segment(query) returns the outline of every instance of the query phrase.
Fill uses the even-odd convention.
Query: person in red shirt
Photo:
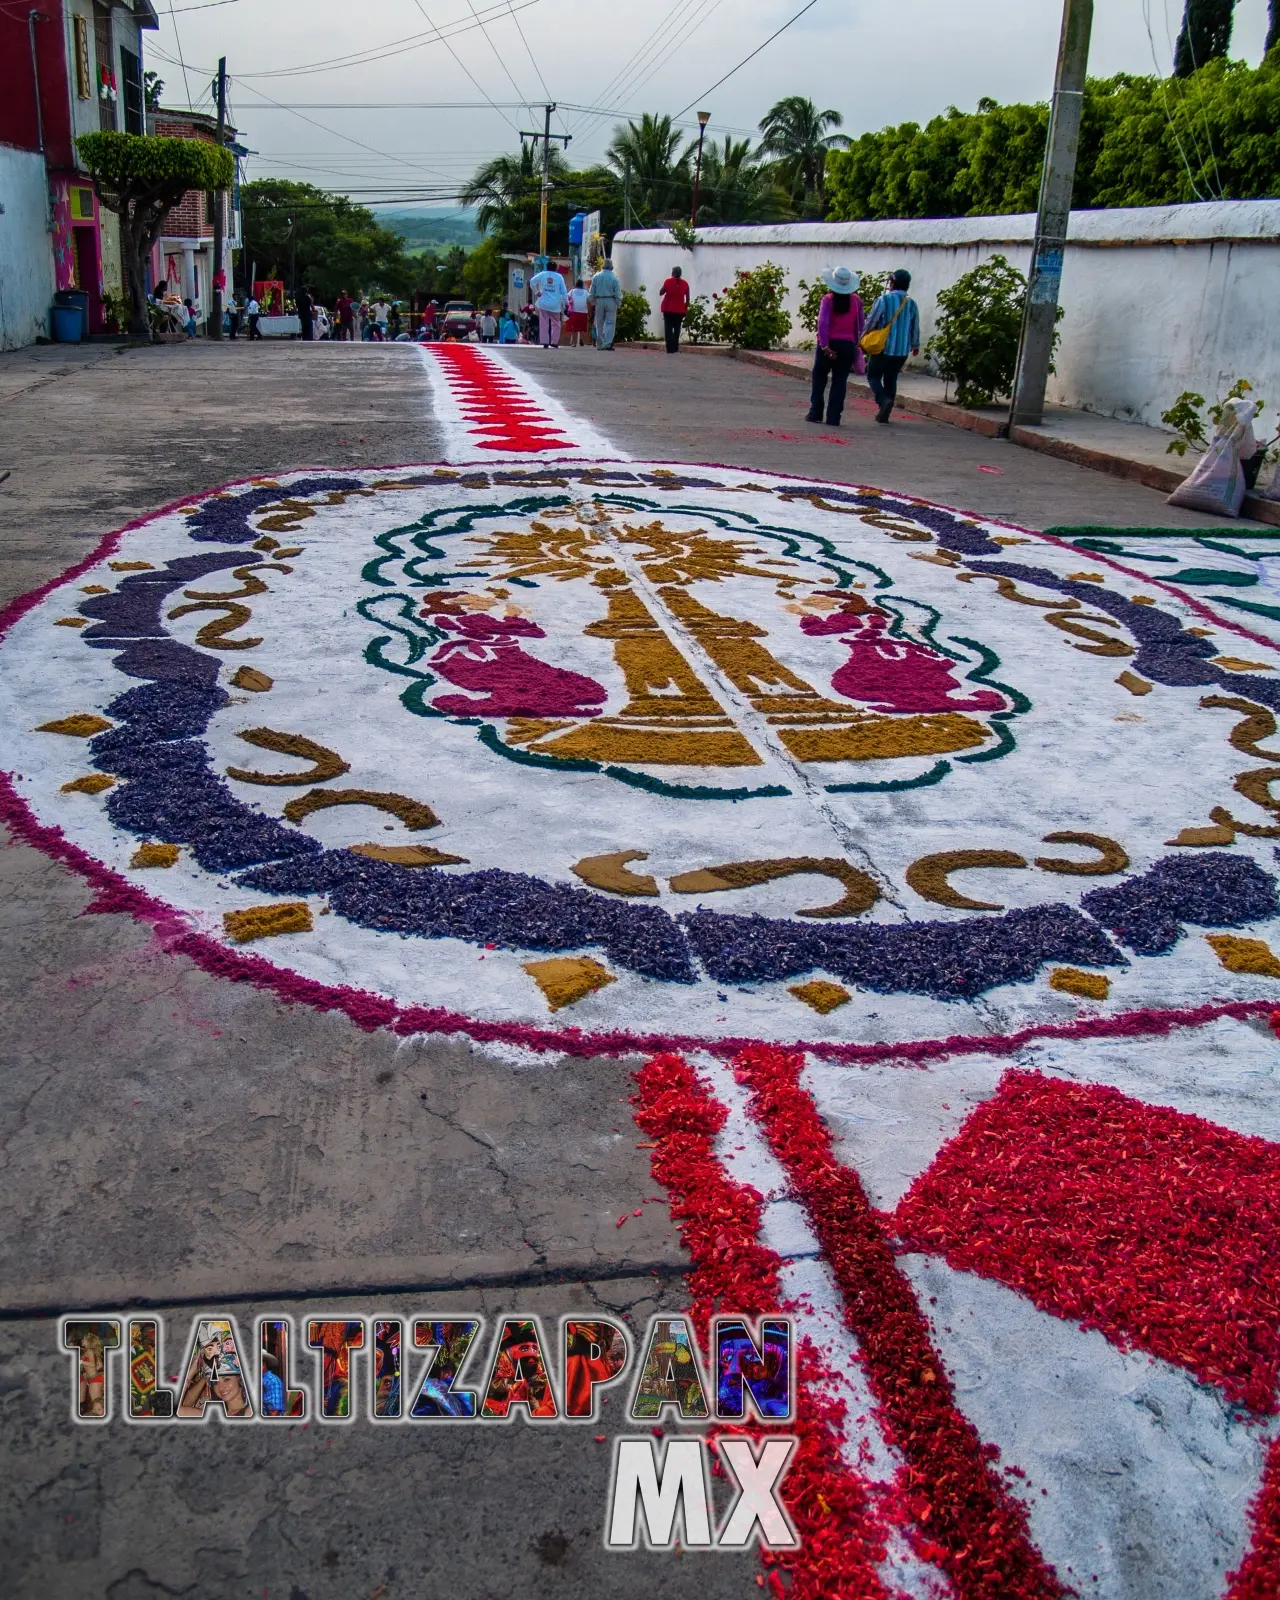
[[[689,286],[683,278],[681,266],[673,266],[671,276],[662,284],[660,308],[663,318],[667,353],[678,353],[681,324],[689,305],[690,295]]]

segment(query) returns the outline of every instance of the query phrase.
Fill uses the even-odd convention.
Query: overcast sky
[[[1061,13],[1061,0],[817,0],[803,17],[719,88],[710,87],[799,10],[803,0],[489,0],[222,0],[216,4],[176,0],[144,47],[165,82],[164,104],[210,109],[209,79],[220,54],[227,57],[232,116],[254,156],[248,174],[288,176],[364,197],[448,194],[488,155],[518,147],[517,129],[541,126],[541,115],[509,103],[553,98],[565,106],[605,108],[609,115],[562,109],[552,127],[574,135],[569,158],[577,165],[600,159],[620,112],[682,112],[692,128],[697,108],[712,112],[707,136],[753,132],[763,112],[782,95],[800,93],[841,112],[850,134],[913,118],[922,122],[951,104],[970,110],[984,94],[1002,101],[1046,99],[1051,87]],[[1183,0],[1104,0],[1096,7],[1090,65],[1093,74],[1167,72]],[[1256,64],[1265,35],[1266,0],[1239,0],[1231,54]],[[478,102],[480,109],[416,109],[423,102]],[[445,44],[431,30],[455,35]]]

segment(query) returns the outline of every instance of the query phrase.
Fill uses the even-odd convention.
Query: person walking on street
[[[504,307],[499,324],[499,342],[505,344],[515,344],[519,342],[520,335],[518,322],[514,313],[508,308]]]
[[[233,292],[228,302],[227,313],[227,319],[229,339],[233,341],[237,338],[240,329],[241,315],[240,304],[237,295]]]
[[[602,270],[596,273],[592,279],[588,297],[589,306],[593,308],[597,350],[613,350],[617,316],[622,294],[620,282],[614,272],[611,259],[605,259]]]
[[[296,306],[300,324],[300,335],[303,340],[310,341],[314,338],[314,305],[309,289],[304,286],[299,292],[297,297]]]
[[[246,306],[246,313],[248,328],[248,338],[252,340],[262,338],[259,328],[260,307],[257,298],[251,293]]]
[[[565,343],[571,346],[581,346],[588,333],[588,306],[589,296],[583,280],[578,278],[573,289],[569,291],[568,305],[569,314],[564,327]]]
[[[828,426],[839,426],[842,417],[848,378],[851,370],[862,370],[862,353],[858,343],[863,331],[863,308],[858,292],[860,276],[844,265],[824,272],[822,279],[830,291],[822,300],[818,318],[809,410],[806,421],[820,424],[825,419]],[[830,381],[830,397],[826,399],[828,377]]]
[[[497,341],[498,324],[491,308],[486,308],[479,318],[479,330],[481,342],[489,343]]]
[[[660,308],[663,319],[667,353],[678,353],[682,320],[689,307],[690,294],[688,283],[684,280],[681,267],[676,264],[667,280],[662,284]]]
[[[920,329],[918,306],[908,293],[912,275],[903,268],[893,272],[889,289],[877,299],[870,312],[862,339],[862,347],[867,354],[866,375],[878,408],[876,417],[877,423],[888,424],[896,399],[898,376],[909,354],[919,355]]]
[[[346,290],[341,289],[335,301],[335,310],[337,317],[339,341],[346,341],[353,338],[353,314],[352,301]]]
[[[568,299],[563,278],[560,273],[551,269],[545,257],[538,257],[538,270],[529,283],[539,317],[539,341],[544,348],[559,347],[562,318],[567,307]]]

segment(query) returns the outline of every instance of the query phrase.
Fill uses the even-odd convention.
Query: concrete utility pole
[[[222,336],[223,294],[220,275],[223,271],[222,263],[224,244],[224,203],[222,191],[215,191],[213,265],[211,292],[211,314],[207,332],[211,339],[220,340]],[[216,145],[223,148],[225,136],[226,88],[226,60],[223,56],[219,61],[215,85],[217,110]]]
[[[1023,424],[1038,424],[1042,422],[1078,147],[1094,0],[1065,0],[1053,98],[1051,106],[1030,274],[1007,429]]]
[[[549,103],[544,106],[545,119],[543,132],[520,131],[520,137],[533,139],[535,147],[540,139],[543,147],[542,161],[539,254],[546,256],[547,250],[548,214],[550,188],[549,167],[549,157],[550,143],[553,138],[561,141],[566,150],[572,136],[567,134],[553,135],[550,130],[551,115],[557,108],[556,103]]]
[[[629,154],[625,161],[624,186],[623,194],[624,208],[624,228],[630,230],[631,224],[630,188],[631,164]]]

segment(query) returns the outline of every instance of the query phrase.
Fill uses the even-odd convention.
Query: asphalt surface
[[[211,977],[167,950],[151,928],[92,909],[83,881],[14,841],[0,853],[0,1402],[0,1593],[8,1600],[143,1600],[155,1596],[370,1600],[449,1593],[453,1598],[754,1596],[758,1566],[751,1556],[605,1555],[602,1536],[614,1416],[592,1429],[316,1427],[75,1428],[70,1422],[70,1358],[57,1349],[58,1312],[145,1305],[164,1318],[173,1370],[195,1306],[232,1310],[246,1330],[260,1308],[293,1314],[540,1310],[549,1328],[565,1310],[615,1311],[640,1326],[652,1310],[682,1304],[684,1260],[663,1204],[618,1230],[615,1218],[654,1190],[626,1101],[633,1062],[560,1060],[523,1068],[452,1040],[400,1041]],[[0,357],[0,585],[6,599],[53,577],[127,519],[223,481],[310,465],[349,466],[435,461],[441,449],[417,355],[400,347],[239,344],[134,349],[49,347]],[[921,419],[879,427],[856,401],[839,432],[805,425],[803,386],[708,352],[519,350],[510,356],[630,455],[676,461],[714,461],[895,488],[1024,523],[1182,521],[1153,492]]]

